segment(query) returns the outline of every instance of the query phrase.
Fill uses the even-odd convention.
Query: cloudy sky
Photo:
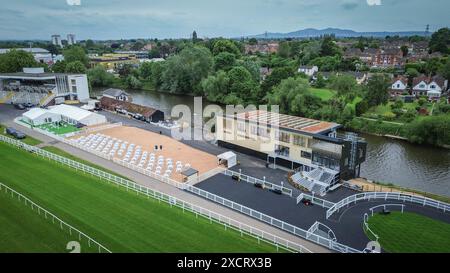
[[[450,6],[450,0],[0,0],[0,39],[48,39],[53,34],[60,34],[64,36],[68,33],[75,33],[78,39],[163,38],[171,38],[188,37],[195,28],[201,37],[234,37],[271,32],[288,32],[306,28],[322,28],[333,27],[351,29],[358,31],[386,31],[424,30],[426,24],[430,24],[431,30],[450,25],[450,17],[448,13]]]

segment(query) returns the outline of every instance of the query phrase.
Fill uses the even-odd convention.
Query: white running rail
[[[326,216],[327,219],[337,212],[342,208],[359,201],[382,200],[388,200],[408,202],[414,203],[419,205],[432,207],[443,211],[444,213],[450,211],[450,204],[432,199],[424,197],[411,195],[402,193],[380,192],[368,192],[354,195],[346,198],[337,203],[327,211]]]
[[[73,160],[54,154],[33,146],[31,146],[11,138],[0,135],[0,140],[43,157],[50,159],[81,172],[90,174],[99,178],[123,187],[128,190],[132,190],[149,197],[168,203],[169,205],[178,207],[210,220],[211,222],[215,222],[224,225],[226,229],[230,228],[237,231],[243,235],[245,234],[255,238],[259,241],[265,242],[287,251],[303,253],[312,253],[309,249],[301,245],[272,234],[261,230],[206,209],[178,199],[174,197],[138,184],[131,181],[91,167]],[[189,186],[191,189],[196,187]]]
[[[58,222],[62,230],[66,226],[69,230],[69,232],[72,236],[72,231],[78,234],[79,241],[83,238],[87,239],[89,247],[93,243],[98,246],[98,252],[102,254],[102,251],[109,253],[113,253],[111,251],[95,240],[81,231],[62,220],[58,217],[52,213],[38,205],[22,194],[13,189],[5,184],[0,182],[0,192],[3,188],[6,193],[10,192],[12,197],[15,195],[17,195],[19,201],[24,200],[25,205],[30,204],[31,210],[37,209],[39,216],[43,212],[46,219],[49,217],[51,218],[53,223]]]

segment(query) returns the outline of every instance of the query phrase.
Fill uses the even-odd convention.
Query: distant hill
[[[412,36],[416,35],[423,36],[427,36],[426,32],[422,31],[416,31],[394,32],[358,32],[351,30],[335,28],[317,29],[311,28],[301,30],[287,33],[268,33],[250,36],[248,36],[249,38],[268,39],[296,38],[309,38],[320,37],[320,36],[333,34],[337,37],[361,37],[359,36],[368,37],[372,37],[383,38],[387,36]]]

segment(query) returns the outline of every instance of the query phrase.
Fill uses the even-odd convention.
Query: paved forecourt
[[[58,142],[51,138],[34,131],[18,125],[11,121],[5,122],[5,124],[16,128],[30,136],[38,139],[49,145],[57,147],[77,157],[91,162],[109,170],[119,173],[129,178],[139,184],[175,197],[183,201],[191,203],[235,220],[272,234],[301,245],[313,252],[320,253],[329,253],[333,251],[315,244],[309,241],[288,233],[240,213],[204,199],[200,197],[178,189],[174,187],[142,174],[125,167],[118,165],[113,162],[99,157],[93,154],[86,152],[64,143]]]

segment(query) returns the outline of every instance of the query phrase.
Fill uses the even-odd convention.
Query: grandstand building
[[[12,49],[8,48],[2,48],[4,49],[0,49],[0,54],[5,54],[11,51],[12,50],[24,51],[32,54],[36,61],[40,63],[50,64],[53,63],[58,56],[53,56],[48,50],[40,48],[16,48]]]
[[[30,103],[34,105],[45,106],[64,102],[66,100],[77,100],[83,102],[89,100],[89,92],[87,76],[83,74],[67,74],[45,73],[43,68],[24,68],[23,72],[17,73],[4,73],[0,74],[0,103],[11,103],[15,104],[22,103]]]
[[[266,160],[269,167],[285,169],[296,172],[295,182],[304,188],[317,193],[325,193],[342,179],[350,179],[360,176],[360,166],[366,159],[367,142],[353,134],[338,135],[337,131],[342,125],[333,123],[263,111],[251,111],[231,116],[218,117],[217,126],[217,139],[219,145],[231,149]]]

